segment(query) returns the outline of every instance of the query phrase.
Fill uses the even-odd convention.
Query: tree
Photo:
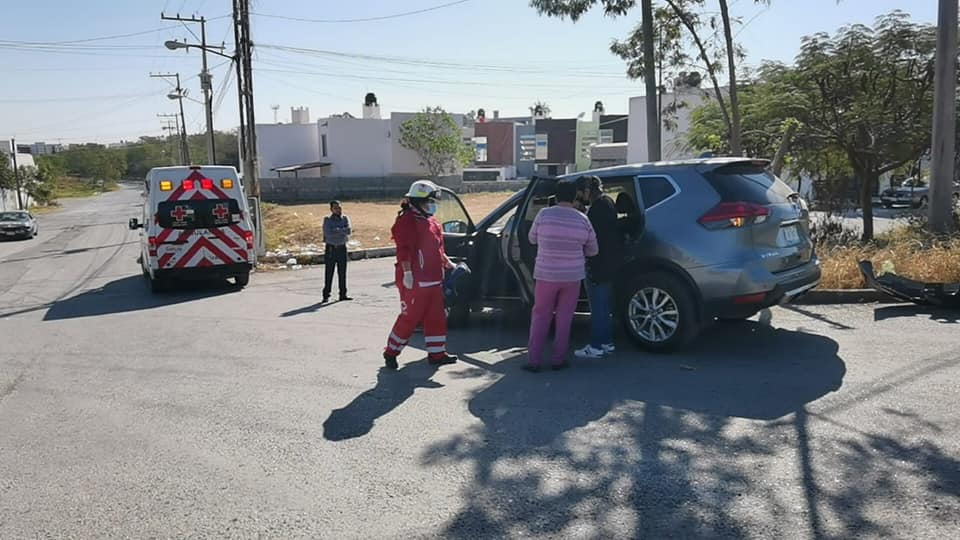
[[[461,130],[450,114],[440,107],[432,108],[428,107],[413,118],[400,124],[398,141],[400,145],[416,152],[420,157],[422,166],[426,167],[431,177],[436,178],[446,173],[455,173],[459,167],[467,165],[473,157],[473,150],[464,142]]]
[[[531,115],[536,118],[549,118],[551,114],[551,108],[545,103],[538,100],[531,106],[529,108]]]
[[[872,197],[880,176],[916,159],[930,147],[936,27],[911,22],[909,15],[899,10],[878,18],[872,29],[862,25],[845,26],[833,36],[821,33],[805,38],[796,63],[794,80],[799,101],[795,112],[803,124],[807,139],[844,151],[860,187],[860,202],[863,212],[863,239],[873,239]]]
[[[8,156],[6,154],[0,153],[0,190],[7,190],[16,189],[16,179],[11,166],[10,165]]]
[[[793,66],[766,64],[755,81],[743,88],[742,96],[744,148],[756,155],[773,155],[780,140],[784,122],[793,119],[798,122],[796,139],[787,155],[793,169],[811,174],[815,181],[830,182],[833,193],[847,193],[847,170],[858,184],[858,199],[863,212],[863,239],[873,238],[872,196],[881,176],[917,159],[930,147],[935,27],[915,23],[904,12],[896,11],[878,18],[873,28],[858,25],[841,28],[834,36],[822,33],[804,38],[802,48]],[[694,111],[690,141],[692,147],[713,149],[723,124],[713,103]]]
[[[25,166],[20,167],[20,174],[22,186],[27,195],[36,203],[44,206],[53,202],[53,183],[55,180],[51,175],[51,170],[49,165],[40,165],[39,167]]]

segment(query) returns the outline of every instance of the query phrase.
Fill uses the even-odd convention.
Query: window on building
[[[614,142],[614,129],[599,129],[599,144],[608,144]]]
[[[322,133],[321,138],[321,156],[323,157],[327,157],[328,155],[327,144],[327,135]]]

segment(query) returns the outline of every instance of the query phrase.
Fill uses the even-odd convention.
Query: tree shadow
[[[376,386],[359,395],[345,407],[334,410],[323,424],[325,440],[340,441],[361,437],[369,433],[377,420],[397,408],[413,395],[416,389],[421,388],[433,389],[442,387],[442,385],[430,379],[437,370],[436,366],[430,366],[425,359],[421,361],[405,364],[397,371],[381,368],[378,373]]]
[[[472,366],[460,376],[488,378],[491,382],[472,397],[467,408],[482,424],[475,429],[431,446],[421,458],[426,465],[467,462],[473,466],[476,478],[465,489],[466,507],[450,521],[441,536],[459,538],[537,535],[608,537],[740,537],[748,535],[753,526],[731,511],[747,493],[765,502],[774,515],[788,515],[790,506],[772,496],[775,487],[758,484],[745,463],[770,456],[777,451],[764,437],[736,432],[731,423],[737,419],[768,421],[796,413],[806,405],[841,387],[846,370],[835,342],[826,337],[776,329],[753,323],[709,331],[694,349],[674,356],[624,354],[596,361],[575,361],[570,371],[533,374],[523,372],[522,335],[517,331],[484,329],[477,337],[458,333],[449,341],[463,350],[481,351],[463,357]],[[502,353],[498,362],[481,359],[496,350]]]
[[[50,304],[43,320],[49,321],[89,317],[146,310],[189,302],[226,294],[238,292],[237,288],[229,284],[225,280],[207,281],[192,281],[178,282],[172,291],[161,294],[151,293],[143,277],[139,274],[125,277],[108,283],[103,286]]]
[[[919,316],[927,316],[933,321],[945,324],[956,324],[960,323],[960,310],[956,309],[940,308],[927,306],[911,305],[901,305],[882,307],[875,310],[874,315],[875,321],[881,321],[898,318],[911,318]]]

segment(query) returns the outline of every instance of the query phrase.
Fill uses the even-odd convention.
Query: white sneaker
[[[611,354],[615,352],[616,348],[614,344],[613,343],[610,343],[602,345],[603,352],[606,354]]]
[[[587,359],[595,359],[602,358],[605,354],[604,350],[595,348],[588,344],[584,348],[574,351],[574,355],[578,358]]]

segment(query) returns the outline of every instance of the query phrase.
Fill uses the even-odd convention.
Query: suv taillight
[[[717,205],[698,220],[701,225],[709,229],[740,228],[750,224],[763,223],[768,217],[770,213],[769,208],[754,203],[740,202],[724,202]]]

